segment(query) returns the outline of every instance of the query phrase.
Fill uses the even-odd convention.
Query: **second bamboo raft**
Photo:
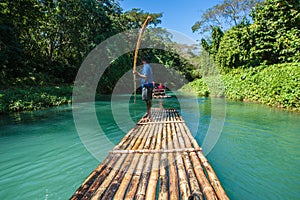
[[[200,147],[190,132],[190,131],[177,111],[173,109],[164,109],[154,108],[152,111],[152,117],[151,122],[147,122],[144,117],[138,122],[109,154],[106,158],[87,178],[70,199],[74,200],[85,199],[170,199],[174,200],[179,199],[229,199],[221,185],[214,171],[202,152]]]

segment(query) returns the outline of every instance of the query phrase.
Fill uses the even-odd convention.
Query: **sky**
[[[209,8],[213,6],[222,2],[221,0],[119,0],[121,7],[125,11],[131,10],[133,8],[139,8],[145,12],[154,13],[164,13],[161,19],[162,23],[157,27],[162,27],[176,31],[194,41],[200,41],[202,37],[199,33],[193,33],[191,28],[200,18],[201,14]]]

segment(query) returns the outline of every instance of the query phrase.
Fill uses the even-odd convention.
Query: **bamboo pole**
[[[146,149],[141,149],[133,150],[135,149],[119,150],[113,150],[109,152],[112,154],[139,154],[146,153],[150,154],[161,153],[173,153],[190,152],[194,152],[201,151],[201,147],[200,149],[190,148],[179,148],[175,149],[152,149],[154,150]]]
[[[128,192],[126,194],[125,199],[132,200],[136,197],[135,196],[139,183],[140,177],[141,177],[141,173],[143,169],[145,161],[148,155],[142,154],[139,162],[138,163],[137,168],[136,166],[136,171],[133,175],[130,186],[128,188]]]
[[[136,199],[139,200],[144,200],[146,196],[146,192],[150,176],[150,173],[153,160],[153,155],[148,155],[147,160],[145,164],[145,167],[141,175],[141,177],[138,189],[136,195]]]
[[[121,155],[119,154],[115,154],[117,155],[113,155],[109,163],[105,166],[104,170],[100,173],[96,180],[91,185],[89,189],[85,195],[83,199],[82,197],[83,200],[85,199],[89,199],[93,196],[95,192],[101,184],[110,173],[112,171],[113,167],[115,164],[119,159]]]
[[[207,174],[210,181],[210,183],[213,187],[219,199],[226,200],[230,199],[229,198],[223,188],[216,174],[206,158],[203,154],[202,151],[197,151],[197,155],[199,158]],[[186,125],[184,127],[186,133],[190,136],[191,136],[190,130],[188,129]],[[197,141],[195,145],[197,145],[198,147]]]
[[[112,181],[113,179],[117,174],[120,169],[123,162],[127,155],[123,154],[116,163],[113,167],[109,174],[106,177],[99,187],[97,189],[91,199],[94,200],[102,199],[103,195],[105,191],[108,187]]]
[[[137,135],[142,131],[142,127],[137,125],[132,129],[130,130],[128,134],[126,134],[122,140],[115,146],[111,152],[122,151],[126,149],[130,149],[130,145],[133,139],[135,141]]]
[[[138,132],[140,127],[136,126],[130,130],[122,139],[113,149],[115,150],[118,149],[122,149],[126,148],[124,147],[124,143],[125,145],[127,140],[127,145],[129,141],[130,142],[132,138],[135,134],[134,133]]]
[[[191,159],[193,163],[194,167],[194,170],[197,178],[201,186],[203,194],[205,195],[206,199],[216,200],[218,199],[215,193],[215,192],[212,187],[205,174],[201,165],[201,163],[199,159],[195,153],[193,151],[191,154],[190,152]]]
[[[135,72],[136,70],[137,60],[138,52],[141,42],[142,36],[145,30],[147,25],[151,19],[151,16],[148,16],[144,23],[143,22],[142,28],[139,34],[135,50],[134,59],[133,71]],[[134,103],[136,103],[136,76],[134,72]]]
[[[169,170],[170,176],[169,174],[170,180],[169,192],[170,194],[170,199],[174,200],[178,200],[179,198],[178,181],[178,174],[176,168],[176,164],[175,166],[176,161],[174,159],[174,154],[172,153],[171,152],[168,156]],[[168,147],[169,149],[173,149],[173,145],[171,135],[171,129],[170,124],[167,124],[167,134]]]
[[[104,193],[119,171],[121,167],[123,162],[127,156],[126,154],[122,154],[121,156],[114,166],[112,166],[112,170],[110,172],[106,177],[105,179],[98,188],[94,195],[93,194],[92,200],[99,199],[103,196]],[[134,145],[137,139],[135,136],[131,141],[129,145],[128,144],[128,148],[132,148]]]
[[[151,167],[153,160],[153,155],[148,155],[147,158],[144,168],[140,175],[141,175],[139,185],[137,189],[136,195],[136,199],[145,199],[147,187],[148,185]],[[145,149],[149,149],[152,150],[155,148],[156,138],[155,129],[156,131],[157,126],[150,124],[149,127],[151,127],[150,129],[150,133],[149,138],[147,141],[147,145],[145,145]],[[155,112],[152,113],[152,120],[157,120],[159,116],[158,117],[159,113],[155,111]]]
[[[188,199],[191,194],[187,176],[186,177],[186,173],[182,157],[181,158],[181,154],[177,153],[176,152],[176,157],[175,157],[177,165],[178,174],[180,182],[179,180],[179,184],[180,192],[181,199]],[[172,139],[174,144],[174,148],[180,148],[179,145],[177,133],[178,131],[176,128],[174,123],[172,123],[171,126]],[[174,117],[173,113],[170,113],[171,118],[173,121],[175,117]]]
[[[190,155],[194,167],[194,171],[198,180],[200,185],[201,185],[202,191],[205,196],[206,199],[211,199],[215,200],[218,199],[215,192],[205,174],[205,172],[204,172],[199,158],[195,152],[191,152]],[[189,138],[185,138],[185,142],[187,147],[191,146],[192,141],[189,139],[193,139],[190,137]],[[187,127],[186,127],[182,125],[181,128],[182,132],[186,133],[187,134],[186,130],[188,130]]]
[[[78,200],[83,198],[84,196],[88,191],[92,182],[94,182],[102,171],[103,171],[104,168],[105,170],[106,164],[110,161],[110,157],[109,156],[94,170],[93,171],[85,180],[82,184],[76,191],[72,196],[70,199],[71,200]]]
[[[125,165],[124,163],[119,170],[118,170],[116,175],[105,191],[101,197],[101,199],[113,199],[113,197],[118,189],[120,184],[120,182],[123,178],[128,170],[129,166],[129,163],[128,163],[132,156],[127,156],[125,162],[124,160]]]
[[[95,198],[98,198],[102,196],[106,189],[109,185],[112,180],[117,173],[118,173],[122,163],[126,156],[119,156],[121,155],[119,154],[113,156],[113,160],[116,159],[118,159],[120,157],[120,159],[115,161],[116,162],[108,163],[110,164],[107,168],[108,173],[102,174],[101,173],[100,178],[97,185],[95,185],[95,188],[98,188],[97,191],[96,195],[95,193]],[[125,148],[125,147],[129,148],[133,146],[134,145],[137,138],[136,137],[131,140],[132,141],[127,141],[120,146],[122,149],[122,147]]]
[[[219,199],[225,200],[229,200],[229,198],[225,192],[215,172],[212,167],[209,163],[201,151],[197,152],[198,156],[200,159],[205,169],[207,174],[210,181],[210,183],[213,187]]]
[[[70,199],[73,200],[77,199],[81,199],[85,196],[91,196],[93,192],[98,185],[100,181],[99,176],[103,177],[106,172],[107,174],[110,168],[106,166],[109,165],[109,162],[115,163],[119,156],[119,154],[112,159],[112,156],[107,156],[107,158],[88,176],[82,184],[76,191]],[[124,137],[119,143],[119,144],[114,147],[114,149],[120,149],[124,148],[128,145],[132,138],[134,134],[133,133],[138,131],[139,127],[137,126],[136,126],[127,133]],[[105,170],[103,173],[101,171]]]
[[[116,164],[118,161],[118,160],[121,156],[121,154],[115,154],[113,155],[111,154],[107,157],[112,157],[110,162],[109,162],[105,168],[94,183],[91,186],[87,194],[86,195],[87,198],[85,199],[90,199],[94,194],[95,192],[103,182],[106,178],[108,176],[109,176],[114,167],[119,166]],[[129,139],[121,141],[114,149],[121,149],[126,148],[132,146],[136,138],[130,137],[127,138]],[[130,133],[134,134],[134,131],[130,131]],[[141,128],[137,127],[138,130],[134,129],[136,131],[137,131]]]
[[[156,195],[156,188],[159,175],[160,153],[158,152],[154,154],[153,162],[151,172],[149,181],[146,193],[146,198],[147,200],[150,199],[154,200]],[[156,143],[155,150],[160,150],[161,146],[162,125],[163,124],[159,124],[157,131],[155,132],[156,138]]]
[[[124,196],[124,194],[128,185],[129,184],[123,183],[125,182],[129,183],[132,174],[137,162],[138,162],[139,157],[132,154],[128,156],[127,156],[122,166],[122,168],[118,173],[108,188],[107,191],[102,198],[103,199],[112,199],[114,196],[114,199],[122,199],[124,198],[119,196]],[[144,137],[145,131],[142,130],[147,128],[143,127],[141,131],[142,131],[140,135],[139,133],[136,137],[137,138],[132,148],[134,151],[134,149],[138,149],[141,145],[142,139],[146,137]],[[117,191],[119,192],[117,196],[115,196],[115,195]],[[123,185],[120,185],[122,181]]]
[[[95,192],[98,188],[103,182],[113,169],[115,165],[118,161],[121,155],[122,154],[118,154],[112,155],[111,154],[107,157],[109,158],[111,157],[110,161],[104,166],[104,168],[95,181],[92,183],[91,184],[88,190],[84,196],[83,198],[79,198],[82,200],[89,199],[91,199]]]
[[[160,180],[159,196],[158,197],[159,200],[168,200],[169,196],[168,189],[168,177],[167,170],[168,164],[167,155],[166,153],[162,153],[161,157],[160,174],[159,180]],[[167,129],[166,125],[163,126],[162,139],[162,149],[167,149]]]
[[[136,195],[136,199],[138,200],[142,200],[145,199],[146,195],[146,192],[150,176],[152,166],[153,158],[154,157],[153,154],[149,154],[146,161],[145,166],[142,172],[140,181]],[[151,127],[150,136],[151,141],[149,149],[154,149],[155,147],[156,140],[155,133],[155,129],[158,127],[154,125],[148,125]]]
[[[138,164],[136,168],[135,173],[132,178],[131,183],[128,189],[128,191],[125,197],[125,199],[134,199],[137,193],[137,192],[141,177],[142,177],[144,166],[145,168],[145,163],[149,162],[149,158],[148,154],[142,154],[142,155]],[[153,140],[155,140],[155,138],[153,138],[152,128],[155,126],[152,125],[144,125],[148,127],[148,131],[149,135],[145,138],[145,144],[143,148],[144,149],[148,149],[151,147],[152,141]],[[156,115],[156,113],[152,113],[154,118]]]
[[[125,199],[134,199],[135,196],[137,192],[139,184],[142,174],[144,167],[145,161],[148,162],[148,154],[142,154],[140,161],[138,164],[134,175],[133,175],[131,183],[128,189],[128,191],[125,197]],[[149,149],[150,147],[151,141],[153,137],[151,131],[152,125],[147,125],[149,134],[147,138],[144,139],[146,139],[145,144],[143,148],[145,149]]]
[[[188,178],[191,188],[191,193],[190,197],[197,196],[200,200],[204,200],[203,193],[202,193],[196,176],[194,170],[192,163],[188,154],[188,152],[184,152],[183,154],[183,158],[185,165],[186,170],[189,178]],[[182,132],[182,124],[176,124],[178,132],[178,138],[180,146],[191,147],[191,144],[187,135]]]
[[[207,199],[217,199],[217,197],[215,192],[207,178],[202,168],[201,163],[198,156],[193,152],[190,153],[192,161],[194,164],[194,170],[198,179],[198,180],[202,187],[202,190]],[[195,149],[200,148],[194,137],[192,137],[190,132],[186,132],[189,131],[189,130],[185,124],[178,124],[180,129],[180,132],[188,134],[187,135],[187,137],[181,139],[185,139],[185,141],[184,142],[186,147],[191,147],[191,141],[193,144]],[[178,113],[176,113],[176,114],[178,118],[180,117]],[[201,154],[201,151],[197,151],[197,153],[200,152]]]
[[[120,185],[120,186],[114,197],[114,199],[119,200],[117,199],[121,200],[124,199],[124,194],[125,196],[126,191],[131,179],[132,179],[133,175],[139,160],[141,156],[136,154],[132,155],[134,156],[131,164]],[[137,143],[139,146],[135,145],[134,149],[143,148],[144,145],[146,141],[147,136],[148,136],[147,132],[148,128],[147,126],[143,126],[142,133],[141,133]]]
[[[150,124],[158,124],[173,123],[186,123],[183,121],[158,121],[152,122],[154,121],[150,122],[152,121],[145,123],[144,122],[140,123],[138,123],[139,125]]]
[[[187,172],[188,180],[190,185],[191,193],[189,196],[189,198],[191,198],[195,196],[197,196],[200,200],[204,200],[203,193],[202,193],[199,185],[198,180],[195,174],[193,166],[189,156],[188,153],[183,153],[183,158],[185,166]]]

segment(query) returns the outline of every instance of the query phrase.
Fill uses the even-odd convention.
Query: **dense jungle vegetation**
[[[216,96],[225,96],[230,99],[246,101],[253,101],[277,107],[300,111],[300,4],[298,0],[266,0],[262,4],[258,4],[251,13],[251,21],[246,19],[224,31],[219,26],[215,26],[212,30],[211,35],[211,40],[201,39],[202,46],[206,51],[198,58],[201,64],[199,69],[201,78],[194,81],[189,85],[200,95],[205,96],[211,95]],[[220,74],[224,90],[216,90],[208,87],[214,80],[213,75],[217,73],[208,68],[213,66],[209,61],[205,60],[207,52]],[[196,23],[194,27],[197,31],[200,26]]]
[[[174,46],[169,33],[162,28],[154,29],[161,21],[162,13],[148,13],[138,9],[123,11],[117,0],[87,0],[51,1],[37,0],[13,1],[5,0],[0,3],[0,113],[14,111],[35,110],[70,103],[72,95],[72,88],[77,72],[87,55],[99,44],[111,36],[132,29],[140,28],[148,15],[152,17],[148,30],[165,48]],[[192,47],[176,44],[178,48],[185,50],[189,47],[189,53],[193,60],[197,62],[196,66],[191,64],[187,60],[175,53],[156,49],[145,49],[140,52],[150,58],[151,63],[159,63],[178,71],[186,77],[199,95],[214,95],[204,78],[207,70],[203,60],[207,51],[221,75],[226,90],[216,96],[225,96],[232,99],[262,102],[274,106],[299,110],[300,89],[300,9],[299,0],[268,0],[264,1],[240,0],[224,0],[224,2],[208,10],[192,28],[195,31],[212,33],[201,41],[202,49],[200,57],[192,53]],[[112,63],[99,82],[97,93],[102,94],[111,94],[115,84],[123,74],[132,68],[134,51],[125,54]],[[213,23],[214,15],[222,13],[224,19],[231,19],[232,24],[224,20],[225,25]],[[244,12],[246,15],[237,15]]]
[[[110,37],[127,30],[140,28],[149,14],[152,18],[150,24],[152,28],[161,22],[162,13],[147,13],[138,9],[123,11],[118,1],[112,0],[76,0],[64,1],[60,0],[54,1],[35,0],[15,1],[5,0],[0,3],[0,47],[1,51],[0,58],[0,112],[34,110],[63,104],[71,102],[72,88],[77,72],[85,58],[96,46]],[[107,69],[99,82],[97,93],[102,94],[110,94],[115,84],[123,74],[133,67],[133,51],[120,57]],[[181,70],[191,80],[189,69],[186,62],[173,53],[152,49],[147,49],[139,55],[147,54],[153,63],[160,63],[168,66],[170,62],[175,64],[174,68]],[[168,45],[171,41],[168,33],[163,29],[157,29],[149,28],[150,34],[158,35],[161,44]]]

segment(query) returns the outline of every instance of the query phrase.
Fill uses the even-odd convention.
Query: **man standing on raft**
[[[153,75],[151,66],[148,63],[148,59],[145,57],[143,57],[142,60],[143,66],[142,73],[136,72],[138,71],[132,71],[141,78],[142,88],[142,100],[146,101],[147,110],[146,117],[146,118],[150,120],[151,114],[151,103],[153,87]]]

